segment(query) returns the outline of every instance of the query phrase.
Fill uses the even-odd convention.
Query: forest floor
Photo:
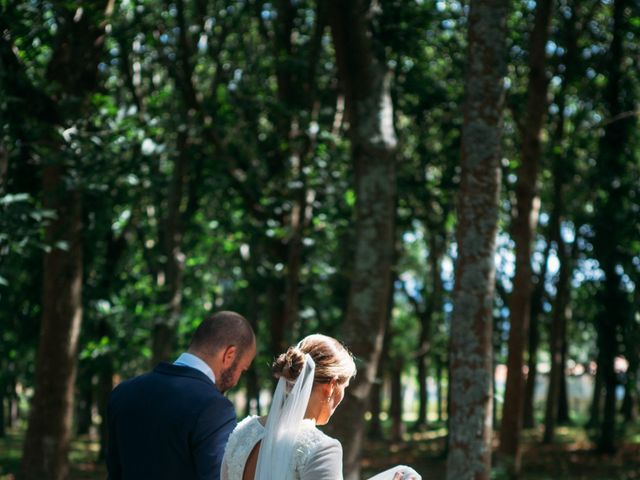
[[[581,428],[559,427],[556,444],[546,446],[539,443],[541,431],[535,430],[527,432],[524,439],[522,480],[640,480],[640,424],[626,434],[626,441],[615,455],[607,456],[594,453],[593,446]],[[427,480],[445,478],[446,461],[443,456],[445,429],[434,429],[405,435],[402,441],[395,442],[387,440],[369,440],[363,458],[363,474],[367,476],[399,464],[411,465]],[[73,442],[71,455],[72,469],[70,480],[86,480],[103,479],[107,476],[104,465],[96,462],[99,444],[88,438],[81,438]],[[19,468],[23,432],[11,432],[4,438],[0,438],[0,480],[13,480]],[[505,478],[497,469],[491,477],[496,480]]]

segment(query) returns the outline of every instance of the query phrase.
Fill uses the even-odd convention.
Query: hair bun
[[[287,351],[279,355],[272,365],[272,371],[275,378],[279,379],[281,377],[290,382],[295,382],[301,372],[304,365],[305,355],[298,347],[289,347]]]

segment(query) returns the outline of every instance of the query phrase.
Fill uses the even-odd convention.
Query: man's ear
[[[236,357],[237,353],[237,349],[235,345],[230,345],[223,350],[222,359],[222,364],[225,369],[230,367],[233,363]]]

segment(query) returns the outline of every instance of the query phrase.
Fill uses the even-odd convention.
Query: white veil
[[[293,385],[289,384],[282,376],[279,380],[275,391],[265,427],[265,433],[260,446],[256,469],[255,480],[291,480],[290,465],[295,446],[295,441],[303,420],[307,407],[314,381],[315,364],[312,358],[306,353],[304,365],[300,374]]]

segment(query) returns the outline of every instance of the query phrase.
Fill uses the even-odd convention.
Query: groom
[[[253,330],[245,318],[235,312],[221,311],[203,321],[196,330],[187,352],[181,354],[174,363],[160,363],[153,371],[123,382],[114,389],[109,400],[107,466],[109,479],[181,479],[218,480],[224,450],[228,437],[236,424],[236,414],[230,401],[222,395],[225,391],[236,385],[242,372],[247,370],[256,354],[256,340]]]

